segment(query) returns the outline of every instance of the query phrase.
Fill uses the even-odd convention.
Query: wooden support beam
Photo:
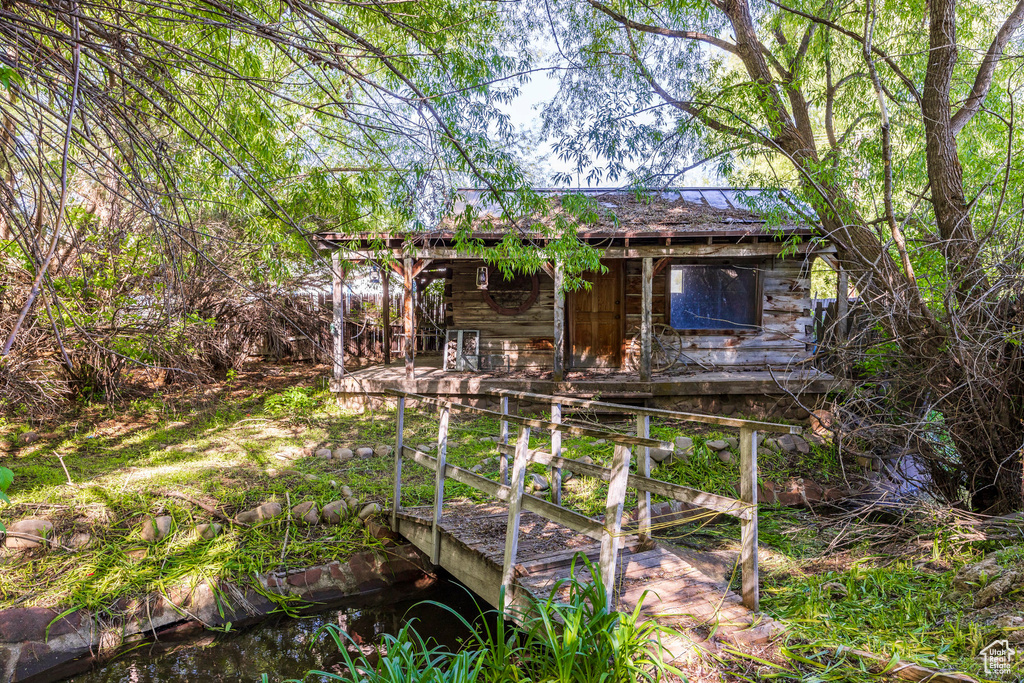
[[[653,258],[647,257],[642,260],[642,295],[640,333],[641,337],[640,364],[639,375],[642,382],[651,382],[652,324],[653,295],[652,291],[653,273]]]
[[[382,287],[382,303],[383,359],[385,365],[391,364],[391,346],[392,334],[390,318],[390,269],[381,267],[380,272]]]
[[[441,534],[440,523],[443,511],[445,475],[446,471],[446,453],[450,412],[449,407],[442,407],[440,416],[437,440],[437,462],[435,482],[435,498],[434,502],[432,534],[433,550],[431,556],[431,562],[436,565],[440,563],[440,552]]]
[[[500,453],[499,471],[501,485],[508,485],[509,470],[508,469],[509,462],[507,453],[499,449]],[[509,423],[506,419],[502,419],[500,423],[500,444],[504,446],[508,446],[509,436]],[[509,406],[509,398],[503,396],[501,399],[501,414],[507,417]]]
[[[527,458],[531,430],[529,426],[520,426],[513,465],[510,498],[508,502],[508,519],[502,577],[502,586],[506,600],[512,598],[515,575],[515,567],[517,556],[526,467],[528,463]]]
[[[404,339],[405,376],[408,381],[414,379],[415,335],[415,314],[413,285],[414,271],[413,260],[407,257],[404,261],[403,273],[404,283],[403,315]]]
[[[557,505],[561,505],[562,470],[556,465],[553,465],[550,469],[551,478],[550,482],[551,502]],[[553,456],[557,457],[561,457],[561,449],[562,433],[554,429],[551,433],[551,451]],[[562,415],[561,404],[557,403],[553,403],[551,407],[551,422],[559,425],[562,421]]]
[[[553,352],[553,381],[561,383],[564,379],[565,329],[565,304],[564,281],[564,267],[559,261],[554,264],[554,287]]]
[[[392,512],[392,529],[397,529],[397,516],[401,508],[402,466],[404,439],[404,424],[405,398],[401,397],[398,402],[397,411],[396,441],[395,452],[394,483],[394,490]]]
[[[414,278],[420,275],[420,274],[432,261],[432,259],[419,259],[413,264],[412,269],[412,275]]]
[[[333,286],[332,291],[333,319],[331,328],[332,332],[333,352],[332,362],[333,366],[333,378],[340,381],[344,376],[344,298],[343,293],[344,273],[341,267],[339,250],[335,250],[332,254],[332,276]]]
[[[840,264],[837,270],[836,328],[835,333],[835,338],[837,342],[842,342],[846,340],[848,333],[848,309],[849,297],[848,273]]]
[[[647,542],[651,540],[651,504],[650,491],[638,491],[638,517],[641,542]],[[638,473],[640,477],[650,478],[651,464],[650,449],[646,447],[640,447],[637,466]],[[647,438],[650,434],[650,417],[645,414],[636,416],[637,436]]]
[[[547,262],[543,262],[540,267],[547,275],[553,279],[555,278],[555,267],[551,263]]]
[[[654,270],[654,275],[658,275],[671,263],[673,259],[669,257],[661,258],[655,263]]]
[[[605,516],[605,530],[601,544],[600,567],[602,578],[607,595],[606,609],[610,611],[614,609],[616,588],[616,572],[623,511],[627,486],[631,453],[629,447],[622,444],[615,444],[611,478],[609,482]]]
[[[752,511],[748,519],[741,519],[741,559],[742,581],[742,601],[745,606],[755,612],[759,611],[759,587],[758,564],[757,471],[757,431],[744,426],[740,431],[740,488],[741,500]]]

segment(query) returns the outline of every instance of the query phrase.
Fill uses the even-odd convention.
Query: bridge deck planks
[[[647,550],[628,546],[620,552],[616,586],[616,607],[622,612],[632,612],[642,600],[640,613],[650,619],[691,633],[691,640],[702,640],[704,634],[714,632],[716,640],[723,638],[745,645],[762,642],[772,635],[775,625],[770,619],[754,615],[741,603],[740,596],[710,578],[678,556],[659,546]],[[516,568],[518,585],[540,599],[546,599],[559,581],[565,582],[574,569],[578,580],[585,582],[591,580],[584,563],[574,560],[578,553],[583,553],[596,563],[600,550],[598,542],[533,513],[523,512]],[[503,562],[507,509],[503,504],[446,504],[440,523],[442,534],[499,569]],[[401,517],[427,526],[431,522],[429,509],[403,510]],[[562,585],[559,598],[568,597],[568,586]],[[676,648],[679,653],[692,649],[692,643]],[[458,578],[459,567],[444,566]]]

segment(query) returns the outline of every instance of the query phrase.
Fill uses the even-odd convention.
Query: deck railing
[[[501,398],[501,412],[407,392],[387,391],[398,399],[392,526],[396,528],[401,505],[402,469],[405,457],[435,473],[435,496],[433,505],[431,562],[440,565],[441,527],[445,480],[452,479],[509,504],[502,581],[506,596],[512,595],[522,510],[527,510],[601,542],[600,567],[611,610],[619,551],[625,544],[622,522],[627,489],[637,489],[639,501],[639,541],[651,537],[651,494],[738,518],[741,526],[742,602],[753,611],[759,609],[757,546],[757,431],[800,433],[801,427],[740,419],[647,408],[574,398],[503,390],[489,392]],[[693,421],[740,428],[741,497],[736,499],[650,478],[650,448],[674,450],[675,444],[648,437],[651,416]],[[452,410],[497,418],[501,423],[500,444],[500,483],[446,462],[449,419]],[[561,506],[561,469],[569,469],[578,474],[597,478],[609,483],[603,523]],[[435,457],[404,444],[404,413],[407,399],[441,408]],[[597,408],[636,414],[637,436],[625,435],[606,429],[565,424],[562,420],[562,407]],[[598,437],[614,444],[613,462],[608,468],[561,456],[561,435]],[[525,493],[526,466],[533,462],[552,467],[551,501]],[[509,397],[551,405],[551,421],[525,417],[508,412]],[[530,436],[533,429],[551,432],[552,442],[551,453],[530,448]],[[509,443],[509,425],[518,425],[518,436],[514,449]],[[633,449],[638,448],[637,475],[629,472]],[[510,475],[507,457],[513,457]]]

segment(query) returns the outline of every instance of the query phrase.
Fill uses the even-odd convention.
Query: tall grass
[[[578,556],[595,581],[586,583],[572,578],[558,582],[546,600],[531,599],[526,607],[515,613],[520,628],[511,627],[499,615],[493,628],[485,617],[479,628],[447,606],[432,601],[462,623],[471,635],[457,652],[429,643],[416,631],[414,623],[406,623],[396,635],[385,635],[379,647],[381,655],[375,662],[364,655],[352,655],[347,645],[355,643],[338,625],[330,624],[323,629],[336,643],[344,659],[344,674],[310,670],[306,676],[350,683],[599,683],[655,683],[668,671],[681,676],[681,672],[662,661],[661,637],[670,631],[652,621],[641,621],[639,604],[631,614],[606,610],[606,589],[589,559]],[[576,577],[576,560],[570,576]],[[558,598],[568,588],[565,601]]]

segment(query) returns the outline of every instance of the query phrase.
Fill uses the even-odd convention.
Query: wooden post
[[[503,485],[508,485],[508,455],[502,451],[499,455],[499,461],[500,483]],[[501,444],[507,446],[509,439],[509,422],[505,420],[500,421],[501,428],[501,432],[500,436]],[[501,396],[501,411],[502,415],[508,415],[508,410],[509,400],[507,396]]]
[[[553,344],[553,381],[560,382],[564,380],[565,323],[565,297],[563,289],[563,267],[560,261],[555,261],[554,266],[554,297]]]
[[[504,589],[504,599],[506,604],[511,599],[515,573],[514,569],[517,557],[518,542],[525,474],[528,461],[529,442],[531,429],[525,425],[520,427],[513,464],[511,489],[509,499],[509,508],[506,538],[506,542],[501,585]],[[500,608],[505,609],[503,603]]]
[[[414,379],[415,335],[415,312],[413,296],[413,260],[410,256],[404,259],[403,273],[404,277],[404,293],[403,308],[405,376],[408,381]]]
[[[440,549],[441,533],[440,524],[444,499],[444,490],[446,463],[446,452],[450,411],[450,407],[446,405],[441,408],[437,441],[436,458],[435,497],[433,515],[431,562],[436,565],[440,564]]]
[[[848,294],[849,290],[848,279],[848,273],[840,264],[837,269],[837,308],[835,337],[837,342],[845,341],[848,333]]]
[[[390,269],[381,267],[380,271],[382,279],[382,308],[383,360],[385,365],[391,364],[391,345],[392,333],[390,319]]]
[[[616,572],[617,558],[620,541],[622,517],[627,487],[631,454],[629,447],[622,444],[615,444],[607,497],[604,530],[602,537],[600,557],[600,569],[607,596],[606,608],[610,611],[614,608],[614,597],[616,589]]]
[[[757,431],[747,427],[740,427],[740,463],[741,477],[740,488],[741,500],[749,507],[750,518],[740,520],[741,529],[742,603],[754,612],[759,611],[758,552],[757,481]]]
[[[332,293],[333,315],[332,329],[333,352],[333,378],[340,381],[344,375],[344,310],[343,287],[343,273],[340,263],[340,252],[336,249],[332,254],[332,274],[333,286]]]
[[[552,467],[550,487],[551,491],[551,501],[557,505],[561,505],[562,470],[558,467]],[[551,455],[555,457],[561,457],[561,451],[562,433],[556,430],[552,430],[551,435]],[[562,419],[562,404],[553,402],[551,410],[551,422],[561,425]]]
[[[398,398],[398,405],[396,435],[396,445],[394,477],[394,492],[392,512],[392,530],[397,530],[397,515],[400,510],[401,504],[402,466],[404,439],[404,425],[405,397],[403,396]]]
[[[650,491],[638,491],[639,534],[641,543],[649,541],[651,537],[651,506]],[[649,447],[641,447],[640,456],[638,460],[638,475],[649,478],[651,469],[650,451]],[[650,415],[637,415],[637,437],[649,438]]]
[[[641,339],[639,381],[646,382],[651,381],[652,328],[652,319],[653,297],[652,291],[653,275],[653,258],[645,257],[642,262],[642,295],[640,333]]]

